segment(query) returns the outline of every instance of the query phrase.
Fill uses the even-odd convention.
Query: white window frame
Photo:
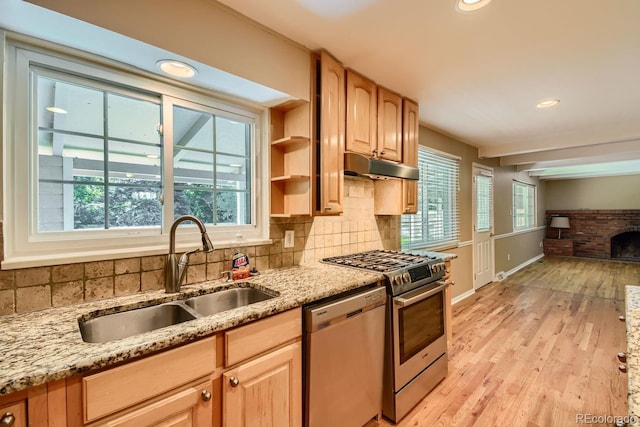
[[[513,180],[512,187],[512,223],[514,232],[530,230],[536,228],[537,195],[537,190],[536,185],[516,180]],[[526,223],[522,226],[517,226],[516,222],[517,218],[516,207],[516,187],[521,187],[531,193],[531,198],[534,204],[530,207],[532,212],[525,212]]]
[[[33,129],[29,129],[29,116],[36,107],[30,104],[30,63],[63,70],[128,87],[163,95],[163,109],[171,99],[186,100],[220,112],[227,117],[241,118],[253,123],[251,200],[252,224],[233,226],[210,226],[206,229],[216,247],[262,244],[269,243],[268,182],[264,177],[268,175],[268,157],[263,144],[269,139],[262,123],[267,123],[268,109],[239,100],[237,104],[221,100],[209,91],[195,91],[165,83],[149,74],[142,76],[129,70],[118,69],[57,53],[17,41],[10,41],[0,48],[0,52],[6,63],[3,75],[4,88],[3,107],[5,113],[3,143],[3,222],[4,256],[1,268],[6,269],[162,254],[168,252],[169,232],[173,217],[165,213],[161,227],[143,227],[102,230],[76,230],[68,232],[38,233],[30,196],[34,195],[35,157],[29,165]],[[199,235],[195,226],[185,225],[178,228],[176,239],[178,251],[198,247]],[[165,192],[173,190],[172,164],[168,169],[165,161]],[[173,150],[173,142],[165,136],[164,155]]]
[[[441,239],[426,239],[423,232],[422,240],[402,245],[402,250],[419,250],[423,249],[434,250],[457,247],[459,240],[459,224],[460,220],[459,193],[460,157],[425,147],[419,145],[418,150],[418,166],[420,173],[420,178],[418,184],[418,214],[407,214],[401,216],[401,242],[403,231],[419,218],[422,219],[423,227],[427,226],[429,222],[427,217],[422,217],[422,212],[425,208],[428,209],[428,198],[422,195],[428,193],[428,185],[425,179],[425,175],[429,173],[429,162],[436,162],[440,164],[455,164],[455,170],[449,174],[452,181],[451,185],[448,189],[451,199],[449,203],[450,212],[448,213],[449,221],[445,227],[448,231],[447,235]]]

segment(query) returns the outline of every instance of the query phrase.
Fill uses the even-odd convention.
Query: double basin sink
[[[270,299],[279,295],[276,291],[258,289],[248,284],[238,283],[237,287],[219,290],[177,301],[172,301],[150,306],[86,319],[80,319],[78,323],[83,340],[90,343],[99,343],[117,340],[181,323]]]

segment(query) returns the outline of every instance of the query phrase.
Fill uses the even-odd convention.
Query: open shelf
[[[311,177],[312,171],[312,156],[310,136],[310,108],[308,102],[289,103],[291,102],[270,109],[271,123],[270,166],[270,179],[271,183],[270,192],[270,213],[272,217],[286,217],[306,215],[311,215],[312,209],[311,199],[312,195]]]

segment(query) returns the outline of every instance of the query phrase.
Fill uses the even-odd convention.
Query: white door
[[[489,168],[473,165],[473,207],[474,211],[473,222],[473,242],[474,252],[473,256],[474,272],[474,288],[477,289],[491,282],[493,275],[494,258],[493,233],[493,170]]]

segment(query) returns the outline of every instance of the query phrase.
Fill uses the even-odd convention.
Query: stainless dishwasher
[[[377,287],[309,306],[304,309],[305,334],[304,339],[305,356],[304,361],[305,377],[304,382],[305,394],[304,419],[306,427],[324,427],[331,426],[360,427],[381,413],[383,385],[383,368],[385,333],[385,311],[386,291],[384,287]]]

